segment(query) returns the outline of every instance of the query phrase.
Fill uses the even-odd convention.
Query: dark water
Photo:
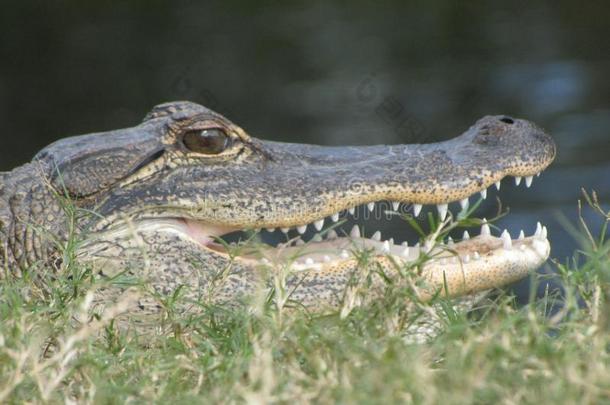
[[[532,120],[547,129],[556,139],[560,151],[555,164],[526,191],[505,183],[499,195],[512,212],[503,222],[514,234],[522,227],[530,234],[537,218],[548,224],[555,256],[563,260],[577,245],[559,219],[575,222],[580,187],[597,189],[603,201],[610,202],[610,3],[561,1],[547,2],[518,1],[491,7],[488,2],[385,2],[383,7],[362,2],[339,3],[303,1],[274,4],[266,9],[245,1],[209,2],[174,2],[144,1],[125,3],[63,1],[50,3],[23,1],[3,4],[0,14],[0,117],[2,132],[0,143],[0,170],[7,170],[30,159],[37,150],[59,137],[134,125],[155,103],[176,99],[190,99],[220,111],[256,136],[269,139],[334,145],[427,142],[446,139],[458,135],[482,115],[503,113]],[[493,217],[495,191],[480,214]]]

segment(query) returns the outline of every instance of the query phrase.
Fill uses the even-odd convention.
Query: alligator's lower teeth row
[[[312,223],[296,226],[295,228],[299,234],[306,234],[309,225],[312,225],[317,232],[322,230],[327,219],[323,218]],[[335,223],[339,221],[340,217],[345,217],[348,213],[353,216],[356,214],[356,207],[352,207],[341,213],[337,212],[329,217],[331,222]],[[441,220],[445,219],[449,210],[449,204],[438,204],[436,207]],[[412,204],[412,212],[415,217],[418,217],[422,211],[423,205],[419,204]],[[467,210],[470,203],[468,197],[458,202],[463,210]],[[402,202],[394,201],[389,203],[391,210],[397,212]],[[374,212],[376,205],[375,201],[365,204],[369,212]],[[525,186],[529,188],[531,186],[534,176],[527,176],[525,179]],[[487,197],[487,189],[485,189],[480,192],[481,198],[486,199]],[[279,228],[282,232],[287,234],[292,228],[288,227]],[[523,177],[515,177],[515,184],[518,185],[522,182]],[[499,181],[495,183],[495,186],[499,191],[501,182]],[[265,228],[269,232],[275,232],[276,228]],[[536,176],[540,176],[539,172]]]

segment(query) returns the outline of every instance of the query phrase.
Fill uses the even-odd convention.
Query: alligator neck
[[[9,205],[9,195],[8,197],[9,188],[6,183],[10,173],[0,172],[0,264],[2,264],[2,269],[0,272],[0,277],[8,272],[10,267],[14,267],[14,257],[11,250],[9,247],[9,241],[10,229],[12,222],[12,217]]]
[[[52,191],[46,184],[44,170],[39,163],[30,163],[17,168],[10,172],[0,173],[0,263],[2,267],[2,274],[20,275],[24,271],[38,263],[42,263],[47,261],[52,248],[51,235],[59,235],[64,222],[62,213],[57,199],[53,198]]]

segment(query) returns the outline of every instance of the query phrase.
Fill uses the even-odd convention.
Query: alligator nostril
[[[514,124],[514,119],[513,119],[510,117],[505,116],[505,117],[500,118],[500,121],[505,123],[508,124]]]

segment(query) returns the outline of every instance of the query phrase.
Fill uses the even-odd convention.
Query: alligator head
[[[358,227],[345,234],[331,228],[338,219],[349,216],[359,204],[374,210],[376,202],[386,201],[395,209],[409,207],[416,217],[423,204],[436,204],[440,220],[451,214],[447,204],[459,201],[464,209],[470,198],[511,175],[530,184],[532,177],[544,170],[556,156],[553,140],[532,122],[503,116],[485,116],[459,137],[444,142],[413,145],[328,147],[263,141],[255,138],[219,114],[192,102],[159,104],[137,127],[64,139],[42,150],[35,158],[50,184],[61,193],[67,193],[76,204],[97,213],[79,224],[87,243],[80,250],[81,259],[95,261],[103,274],[126,270],[147,277],[159,292],[168,293],[183,285],[196,298],[212,289],[215,300],[234,302],[262,287],[279,287],[269,271],[280,267],[286,273],[280,286],[291,292],[289,297],[312,309],[340,307],[351,281],[364,271],[362,267],[381,269],[385,275],[369,277],[374,291],[381,292],[384,277],[395,277],[424,254],[430,258],[414,271],[428,284],[421,292],[424,299],[441,290],[452,296],[469,294],[516,281],[544,263],[550,251],[545,228],[539,227],[534,235],[513,240],[505,233],[495,238],[485,223],[479,236],[464,239],[448,247],[441,244],[422,246],[395,245],[392,241],[363,237]],[[297,237],[309,228],[322,232],[307,244],[285,244],[232,249],[220,239],[237,231],[264,229]],[[366,263],[355,253],[360,250],[368,251]]]

